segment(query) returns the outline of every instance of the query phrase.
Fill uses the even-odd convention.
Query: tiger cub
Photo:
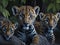
[[[37,33],[33,24],[35,20],[39,13],[40,9],[38,6],[34,7],[34,8],[30,6],[20,6],[22,7],[13,6],[12,9],[13,15],[16,16],[16,17],[18,20],[20,30],[19,28],[17,32],[16,30],[16,35],[19,39],[23,41],[28,45],[30,45],[31,42],[31,45],[38,45],[39,41],[39,37]],[[30,42],[30,43],[29,44],[29,42]]]
[[[60,18],[60,13],[52,14],[54,13],[42,13],[42,12],[39,14],[40,18],[40,23],[41,21],[40,25],[41,23],[43,28],[44,26],[44,30],[43,30],[45,35],[49,41],[53,44],[55,40],[55,36],[53,30],[54,32],[55,27],[56,27],[58,22]]]
[[[2,35],[3,35],[6,40],[8,40],[13,36],[14,32],[15,31],[17,27],[16,24],[12,23],[10,20],[3,17],[1,17],[0,20],[0,30],[2,31],[0,31]]]

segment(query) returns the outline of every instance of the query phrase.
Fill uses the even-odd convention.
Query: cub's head
[[[17,18],[18,16],[19,23],[22,24],[34,24],[32,23],[36,20],[35,19],[39,13],[40,9],[38,6],[34,7],[34,8],[30,6],[20,6],[22,7],[13,6],[12,8],[13,16],[14,14]]]
[[[49,13],[43,14],[45,13],[40,13],[39,17],[40,15],[40,18],[41,22],[42,21],[44,25],[48,27],[48,29],[54,29],[56,26],[60,17],[60,13],[54,14]]]
[[[0,18],[0,25],[1,23],[0,28],[1,30],[3,35],[6,39],[7,40],[11,39],[9,38],[13,36],[14,32],[17,27],[16,28],[16,24],[14,24],[9,20],[5,18]]]

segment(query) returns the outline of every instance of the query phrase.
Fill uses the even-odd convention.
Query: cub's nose
[[[24,30],[28,30],[29,28],[29,24],[28,23],[24,23],[23,28]]]
[[[50,30],[52,29],[52,26],[49,26]]]
[[[52,26],[49,27],[52,28]]]
[[[28,23],[24,23],[25,28],[26,27],[29,27],[29,24]]]
[[[10,36],[7,35],[6,37],[8,38]]]

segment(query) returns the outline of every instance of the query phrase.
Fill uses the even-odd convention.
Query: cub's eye
[[[30,15],[31,18],[34,16]]]
[[[55,23],[56,21],[56,19],[52,19],[54,20]]]
[[[4,33],[5,33],[7,29],[6,29],[5,25],[2,30]]]
[[[22,16],[20,15],[19,14],[19,19],[22,20]]]
[[[47,17],[45,20],[45,21],[48,25],[48,21],[49,21]]]
[[[24,17],[24,14],[19,13],[21,14],[19,14],[19,18],[21,21]]]
[[[53,19],[55,24],[57,24],[57,21],[54,19]]]
[[[33,15],[31,13],[29,18],[32,19],[33,19]]]
[[[10,27],[10,32],[13,33],[13,29],[11,28]]]

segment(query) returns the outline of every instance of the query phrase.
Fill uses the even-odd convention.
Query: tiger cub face
[[[60,19],[60,13],[55,14],[51,14],[47,13],[47,14],[40,13],[39,17],[40,15],[40,20],[43,21],[44,25],[46,25],[48,28],[53,29],[55,28],[57,24],[59,19]]]
[[[6,39],[7,40],[11,39],[9,38],[12,37],[16,28],[16,24],[14,24],[11,22],[9,22],[11,21],[5,18],[0,18],[0,25],[1,23],[0,27],[3,35]]]
[[[15,14],[16,18],[17,16],[20,22],[20,24],[26,24],[24,23],[29,24],[34,24],[32,23],[36,20],[35,19],[39,13],[40,8],[37,6],[33,8],[34,7],[28,6],[23,6],[19,7],[16,6],[12,7],[12,11],[14,16]]]

